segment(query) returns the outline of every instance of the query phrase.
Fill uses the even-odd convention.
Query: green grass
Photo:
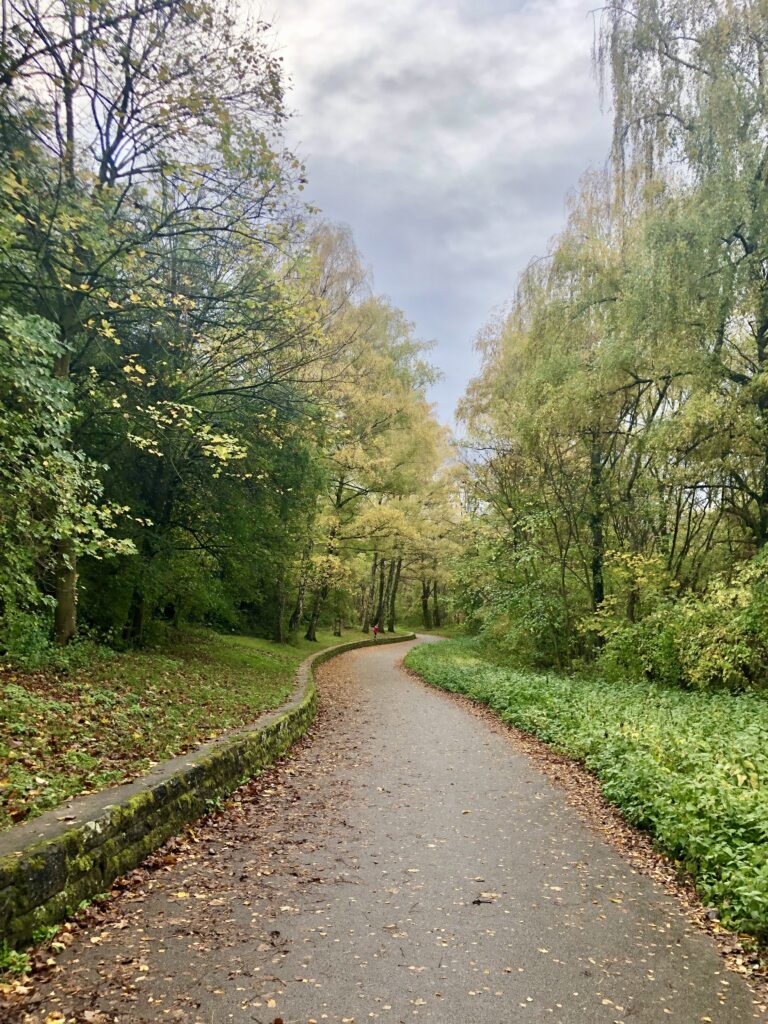
[[[141,774],[158,761],[182,753],[223,732],[249,723],[261,712],[281,705],[291,691],[295,667],[309,654],[343,641],[321,632],[315,644],[303,640],[283,646],[255,638],[198,632],[182,636],[169,648],[95,658],[91,664],[68,672],[24,672],[0,665],[0,830],[54,807],[73,796],[122,782]]]
[[[768,700],[755,695],[707,694],[647,683],[621,683],[512,670],[487,659],[477,641],[462,639],[414,648],[405,663],[432,685],[465,695],[492,708],[505,721],[535,735],[582,763],[601,780],[605,796],[621,809],[626,819],[652,833],[659,848],[676,861],[682,873],[691,873],[704,903],[718,907],[724,925],[768,941]]]

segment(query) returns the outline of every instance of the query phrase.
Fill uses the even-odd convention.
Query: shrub
[[[52,641],[52,616],[43,616],[8,608],[0,623],[0,658],[17,668],[28,671],[43,669],[62,672],[74,671],[113,657],[115,653],[84,635],[63,648]]]
[[[732,578],[715,577],[703,595],[690,594],[676,600],[672,595],[659,598],[654,608],[639,622],[630,622],[618,615],[609,600],[585,627],[599,637],[600,645],[596,663],[598,674],[611,679],[655,680],[707,691],[723,689],[737,692],[768,687],[768,568],[762,556],[742,566]]]

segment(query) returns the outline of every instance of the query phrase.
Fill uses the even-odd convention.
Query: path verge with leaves
[[[659,847],[676,862],[681,874],[690,873],[704,902],[718,909],[724,925],[766,941],[768,932],[768,701],[753,695],[695,693],[661,685],[621,683],[512,670],[489,661],[477,641],[464,639],[419,648],[408,654],[407,665],[433,686],[465,695],[495,711],[502,720],[536,736],[581,762],[601,780],[604,795],[634,824],[651,832]]]

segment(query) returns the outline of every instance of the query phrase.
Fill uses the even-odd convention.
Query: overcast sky
[[[565,196],[589,166],[602,166],[609,149],[609,119],[601,111],[590,59],[593,0],[271,0],[261,10],[272,23],[292,86],[289,102],[295,113],[289,140],[308,164],[308,196],[330,220],[348,223],[373,274],[376,291],[387,295],[415,322],[418,336],[438,342],[433,358],[446,377],[433,393],[443,422],[451,423],[455,404],[478,365],[472,340],[494,309],[513,294],[517,278],[531,258],[545,252],[548,240],[563,224]]]

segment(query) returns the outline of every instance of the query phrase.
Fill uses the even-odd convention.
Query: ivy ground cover
[[[515,670],[493,662],[474,639],[458,639],[431,645],[422,645],[409,652],[405,664],[434,686],[465,695],[491,708],[506,722],[532,734],[581,762],[601,780],[606,798],[619,807],[629,821],[651,832],[659,848],[676,861],[681,871],[693,876],[702,899],[719,910],[724,925],[768,941],[768,700],[759,696],[692,692],[650,683],[624,683]]]

